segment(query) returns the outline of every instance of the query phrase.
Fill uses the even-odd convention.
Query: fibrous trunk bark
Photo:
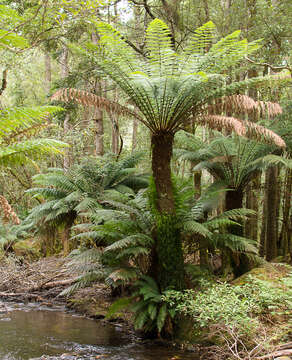
[[[258,196],[260,184],[260,176],[258,176],[254,179],[253,179],[249,185],[246,190],[246,209],[250,209],[255,211],[255,215],[254,215],[246,220],[244,228],[245,232],[245,236],[250,239],[257,241],[258,237],[258,223],[259,201],[259,196]]]
[[[266,249],[267,227],[267,215],[268,211],[267,204],[267,187],[268,183],[267,180],[267,176],[268,175],[264,174],[264,195],[262,211],[262,218],[260,232],[260,237],[259,254],[261,257],[265,257],[266,253]]]
[[[71,225],[67,224],[66,224],[62,232],[62,239],[61,237],[63,248],[63,255],[66,256],[69,254],[70,250],[70,246],[69,242],[70,236]]]
[[[252,268],[252,264],[250,260],[247,255],[248,254],[234,252],[232,255],[230,261],[235,276],[237,277],[243,274],[248,271]],[[243,189],[237,189],[233,191],[227,191],[226,195],[225,206],[227,211],[232,209],[243,208]],[[229,227],[229,232],[234,235],[243,236],[243,227],[240,225],[233,225]]]
[[[288,256],[290,255],[290,261],[292,258],[292,254],[290,250],[291,246],[292,234],[292,225],[290,213],[291,213],[291,209],[292,187],[292,170],[288,169],[286,172],[285,181],[285,186],[283,196],[283,220],[281,229],[280,240],[280,245],[281,255],[288,260],[289,260]]]
[[[277,190],[278,184],[278,177],[279,171],[278,167],[270,167],[267,171],[267,185],[266,189],[267,193],[267,227],[266,250],[266,260],[270,261],[277,257],[277,252],[278,230],[278,217],[279,207],[278,188]]]
[[[185,286],[184,281],[184,265],[181,236],[178,224],[176,213],[173,186],[171,176],[171,162],[173,143],[173,134],[165,133],[160,134],[153,134],[151,139],[152,149],[152,168],[155,187],[155,201],[154,205],[156,209],[156,231],[155,235],[156,239],[155,248],[157,263],[156,279],[160,287],[161,291],[168,289],[182,290]]]

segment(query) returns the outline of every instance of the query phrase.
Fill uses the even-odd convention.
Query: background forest
[[[62,294],[67,296],[78,289],[98,281],[104,282],[119,300],[112,305],[109,316],[127,306],[134,314],[134,325],[149,335],[167,338],[177,337],[189,341],[206,338],[205,329],[225,339],[227,350],[221,350],[221,358],[251,359],[274,341],[287,341],[291,335],[291,269],[285,265],[275,265],[285,278],[272,287],[263,280],[252,278],[234,286],[228,284],[251,270],[262,268],[273,277],[275,270],[266,263],[292,264],[292,224],[291,201],[292,179],[292,95],[291,91],[292,49],[291,33],[292,5],[291,0],[203,0],[137,0],[96,1],[34,0],[28,1],[2,1],[0,7],[0,68],[2,75],[0,94],[0,215],[0,245],[3,258],[12,257],[21,262],[54,255],[71,257],[72,271],[79,273],[78,280]],[[278,301],[282,318],[270,322],[282,321],[281,331],[272,339],[264,321]]]

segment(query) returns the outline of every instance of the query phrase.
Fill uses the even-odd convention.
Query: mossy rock
[[[93,298],[89,297],[85,297],[83,298],[72,298],[68,300],[68,307],[80,313],[85,314],[91,317],[98,318],[103,318],[106,316],[109,306],[109,304],[105,302],[100,301],[97,303]]]
[[[280,263],[265,263],[259,267],[255,268],[239,277],[232,282],[232,284],[237,285],[243,285],[249,282],[249,278],[251,277],[266,281],[269,281],[273,283],[277,283],[282,278],[287,276],[291,271],[292,273],[292,266],[286,264]]]
[[[40,246],[38,242],[33,239],[25,239],[27,240],[22,240],[17,242],[13,245],[13,249],[16,255],[16,256],[23,257],[29,260],[35,260],[39,259],[40,255]]]

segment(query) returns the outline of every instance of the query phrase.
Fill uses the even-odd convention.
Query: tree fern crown
[[[227,84],[226,77],[223,73],[229,68],[238,64],[248,54],[259,48],[259,41],[249,42],[240,39],[240,31],[236,31],[214,44],[214,33],[215,27],[212,22],[208,22],[196,30],[184,52],[179,53],[175,51],[171,38],[171,33],[168,27],[162,20],[154,19],[149,25],[146,32],[146,41],[147,57],[145,62],[137,58],[137,54],[124,40],[120,33],[108,24],[101,22],[97,22],[97,28],[101,37],[99,46],[89,44],[87,49],[98,51],[98,62],[102,70],[127,94],[131,101],[139,110],[141,114],[140,120],[154,133],[175,133],[183,123],[190,119],[190,115],[200,113],[205,105],[216,98],[224,96],[246,88],[249,84],[264,81],[260,78]]]

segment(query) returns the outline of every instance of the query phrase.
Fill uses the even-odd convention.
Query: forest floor
[[[50,303],[65,303],[69,305],[72,301],[78,304],[78,299],[93,298],[98,299],[100,303],[104,301],[104,309],[110,305],[110,293],[107,287],[103,284],[99,284],[90,288],[78,290],[73,296],[67,298],[59,295],[64,289],[73,284],[77,277],[67,266],[69,261],[67,258],[47,257],[34,262],[19,262],[12,258],[5,259],[0,262],[0,298],[19,301],[34,301]],[[88,315],[94,315],[89,312]]]
[[[31,262],[24,261],[20,262],[13,257],[0,260],[0,300],[4,300],[20,302],[37,302],[41,305],[52,307],[62,304],[75,311],[80,314],[96,319],[104,319],[111,304],[116,300],[112,297],[109,287],[101,283],[96,284],[86,288],[78,290],[68,297],[61,296],[59,295],[62,291],[75,282],[77,274],[72,273],[72,268],[69,270],[68,264],[70,260],[60,257],[51,257],[43,258],[37,261]],[[268,264],[265,266],[251,270],[252,274],[261,279],[265,280],[269,280],[273,282],[280,278],[285,277],[291,269],[281,264]],[[132,333],[133,329],[131,318],[131,314],[123,311],[121,314],[117,314],[115,318],[110,320],[122,326],[124,330]],[[283,349],[277,354],[284,355],[292,355],[292,343],[289,341],[289,347]],[[247,274],[233,282],[238,285],[244,284]],[[204,352],[209,350],[199,345],[197,348]],[[268,359],[273,357],[266,356],[261,359]],[[281,327],[281,321],[276,327]],[[273,331],[274,326],[271,326],[271,331]],[[216,353],[219,347],[216,346]],[[285,359],[292,359],[287,356]]]
[[[33,301],[49,306],[56,304],[65,304],[68,308],[92,318],[99,319],[103,319],[106,315],[108,309],[115,299],[112,298],[109,287],[101,283],[95,284],[90,287],[78,290],[68,297],[60,296],[60,293],[75,282],[77,274],[72,273],[72,269],[68,269],[69,259],[58,257],[48,257],[32,262],[18,262],[14,257],[3,259],[0,263],[0,299],[14,301],[26,302]],[[130,314],[123,313],[118,319],[122,322],[129,320]]]

